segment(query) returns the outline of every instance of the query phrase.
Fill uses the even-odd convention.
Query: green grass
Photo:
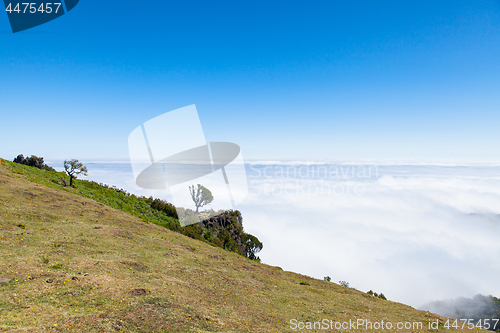
[[[438,331],[427,328],[428,320],[446,321],[439,316],[414,309],[406,305],[379,299],[357,290],[269,266],[190,238],[98,202],[78,195],[71,189],[62,190],[58,184],[44,178],[31,182],[37,176],[2,162],[0,169],[0,278],[13,279],[8,283],[0,283],[0,332],[260,332],[290,332],[290,319],[311,322],[324,319],[342,322],[361,318],[373,321],[410,322],[424,322],[423,332],[451,332],[441,326]],[[480,330],[463,330],[459,332],[476,332]]]
[[[52,188],[65,190],[72,193],[94,200],[142,219],[142,220],[164,226],[174,225],[178,225],[179,227],[172,226],[168,229],[175,230],[180,229],[180,225],[176,219],[161,211],[151,208],[149,201],[129,193],[123,192],[116,188],[111,188],[104,185],[93,182],[82,180],[74,180],[74,187],[65,187],[61,178],[65,178],[69,182],[68,176],[63,172],[47,171],[28,166],[10,162],[4,160],[4,164],[12,173],[24,176],[24,178],[32,182]]]

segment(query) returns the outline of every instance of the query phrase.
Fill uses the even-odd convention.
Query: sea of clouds
[[[417,307],[430,301],[460,297],[470,297],[479,293],[500,296],[500,286],[497,282],[500,274],[500,241],[500,169],[499,165],[417,164],[393,163],[389,165],[354,163],[320,163],[255,161],[247,165],[249,192],[245,201],[237,207],[243,214],[245,231],[257,236],[265,245],[260,257],[264,263],[279,266],[284,269],[319,278],[330,276],[334,282],[343,280],[359,290],[383,293],[390,299]],[[136,187],[129,163],[86,163],[89,170],[89,179],[114,185],[135,194],[170,199],[168,191],[146,190]]]

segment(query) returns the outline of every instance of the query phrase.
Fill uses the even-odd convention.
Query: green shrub
[[[210,243],[211,241],[212,243],[213,234],[211,230],[207,230],[205,231],[203,236],[206,241]]]
[[[372,292],[374,291],[370,290],[366,293],[368,294],[381,299],[386,300],[387,300],[386,296],[382,293],[378,294],[377,292]]]
[[[156,199],[152,200],[151,201],[152,197],[150,198],[151,202],[150,204],[153,209],[164,212],[166,215],[174,218],[178,219],[177,210],[176,212],[176,207],[172,204],[160,199]]]
[[[238,252],[238,245],[236,241],[233,238],[228,230],[224,229],[223,229],[219,232],[218,237],[219,241],[220,240],[222,244],[222,248],[232,252]]]
[[[204,231],[200,226],[196,225],[190,225],[185,227],[181,230],[182,234],[194,239],[200,240],[202,239],[202,235]]]
[[[127,204],[123,206],[122,211],[126,212],[127,213],[133,213],[134,210],[132,205],[128,204]]]
[[[259,241],[257,237],[254,236],[249,234],[243,233],[242,238],[242,242],[246,247],[246,256],[250,259],[254,260],[258,258],[255,254],[261,251],[263,247],[263,244]]]

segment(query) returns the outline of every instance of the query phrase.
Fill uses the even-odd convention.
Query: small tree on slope
[[[80,174],[84,175],[86,176],[88,171],[87,169],[82,163],[75,159],[70,159],[72,160],[65,160],[64,163],[64,167],[67,173],[70,177],[70,186],[74,185],[73,184],[73,179],[74,179],[78,178],[76,176]]]
[[[199,208],[211,203],[214,199],[214,198],[210,190],[203,186],[204,185],[197,184],[197,188],[196,189],[194,185],[190,186],[189,187],[191,197],[196,207],[196,213],[198,213],[199,209]]]

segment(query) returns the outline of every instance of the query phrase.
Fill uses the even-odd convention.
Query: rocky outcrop
[[[203,233],[205,238],[210,242],[212,242],[221,247],[232,251],[236,251],[251,259],[259,259],[256,255],[262,248],[262,244],[256,237],[244,232],[243,227],[243,219],[240,212],[237,210],[228,210],[221,214],[214,216],[203,221],[197,224],[205,231]]]
[[[201,227],[210,229],[213,228],[221,229],[222,228],[227,228],[234,225],[242,226],[242,217],[239,211],[229,211],[224,214],[218,215],[210,218],[199,223]]]

